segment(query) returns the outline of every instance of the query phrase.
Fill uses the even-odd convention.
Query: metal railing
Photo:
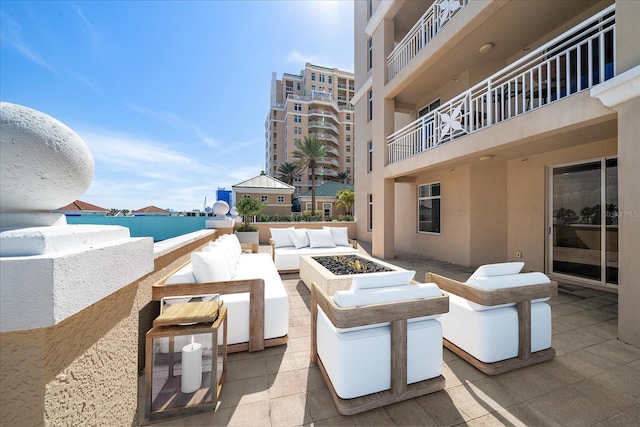
[[[308,127],[318,127],[331,129],[337,133],[339,132],[337,127],[334,125],[328,122],[322,121],[309,121],[308,123]]]
[[[387,59],[388,77],[388,81],[392,80],[435,36],[451,19],[460,10],[467,5],[468,0],[436,0],[416,23],[389,55]]]
[[[321,133],[310,132],[309,135],[311,136],[315,136],[319,139],[326,140],[328,140],[332,142],[336,145],[340,145],[339,140],[334,136],[329,134]]]
[[[339,121],[336,115],[332,112],[324,110],[313,109],[309,109],[309,114],[312,115],[319,115],[332,118],[333,119],[337,122]]]
[[[425,115],[388,136],[388,164],[400,161],[458,138],[552,103],[614,77],[616,57],[615,28],[615,4],[554,39]]]

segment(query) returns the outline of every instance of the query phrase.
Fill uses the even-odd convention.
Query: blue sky
[[[205,196],[209,207],[215,199],[215,190],[241,182],[259,174],[264,166],[264,122],[268,113],[271,72],[299,73],[306,62],[353,71],[353,5],[351,1],[21,1],[3,0],[0,4],[0,99],[39,110],[61,121],[78,133],[89,147],[95,162],[95,173],[92,185],[80,199],[106,208],[136,209],[151,205],[178,210],[203,209]]]

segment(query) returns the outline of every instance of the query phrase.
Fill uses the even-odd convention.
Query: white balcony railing
[[[616,49],[615,36],[615,4],[607,8],[527,55],[422,117],[390,135],[388,139],[388,164],[400,161],[458,138],[536,109],[586,89],[615,76]]]
[[[308,126],[311,127],[318,127],[323,128],[330,129],[338,133],[338,130],[336,126],[328,122],[322,121],[309,121]]]
[[[339,140],[334,136],[329,134],[321,133],[309,133],[310,136],[315,136],[320,139],[324,140],[328,140],[332,142],[336,145],[340,145]]]
[[[394,49],[387,58],[388,76],[388,81],[392,80],[433,38],[451,19],[454,15],[468,3],[468,0],[436,0],[422,16]]]
[[[320,115],[325,117],[329,117],[333,119],[337,122],[339,121],[337,117],[335,114],[329,111],[323,110],[313,109],[309,109],[309,114],[312,115]]]

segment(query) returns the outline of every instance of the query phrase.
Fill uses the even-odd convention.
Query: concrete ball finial
[[[228,203],[222,200],[217,200],[213,205],[213,211],[215,215],[224,216],[229,212],[229,207]]]
[[[90,187],[94,173],[94,163],[93,158],[87,146],[75,132],[59,121],[41,112],[23,106],[0,101],[0,213],[17,213],[50,212],[75,201]]]

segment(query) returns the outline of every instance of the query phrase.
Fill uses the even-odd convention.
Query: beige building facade
[[[626,0],[616,1],[441,1],[437,2],[371,1],[355,2],[355,79],[356,149],[355,184],[358,240],[371,241],[373,255],[392,259],[395,251],[404,251],[469,266],[508,261],[524,261],[526,270],[543,271],[558,281],[608,290],[619,293],[619,337],[640,347],[640,316],[635,306],[640,299],[640,268],[636,249],[640,243],[639,138],[640,98],[639,2]]]
[[[263,171],[260,175],[232,186],[235,201],[245,197],[255,198],[262,201],[265,205],[261,214],[270,215],[281,215],[286,216],[291,215],[292,197],[295,188],[268,175]]]
[[[265,122],[265,156],[266,172],[273,177],[279,177],[278,167],[287,162],[294,162],[295,141],[300,140],[307,136],[316,136],[325,143],[327,150],[327,157],[317,166],[316,175],[318,182],[339,180],[339,174],[345,173],[353,177],[354,151],[354,112],[350,102],[355,94],[354,73],[334,68],[328,68],[307,63],[299,75],[284,73],[280,80],[273,72],[270,91],[270,110]],[[304,170],[293,184],[296,188],[295,193],[299,194],[311,188],[311,175],[309,170]]]

